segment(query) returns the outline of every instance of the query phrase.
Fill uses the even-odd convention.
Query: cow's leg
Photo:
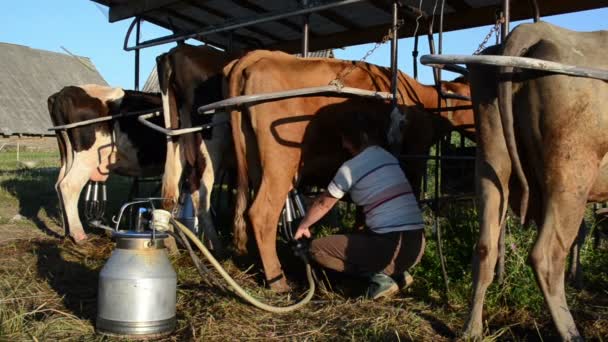
[[[59,187],[64,206],[66,219],[68,223],[69,231],[69,235],[78,243],[87,239],[78,211],[78,203],[81,191],[87,182],[97,166],[97,164],[91,155],[96,152],[89,150],[83,152],[79,152],[75,154],[73,162],[78,167],[73,167],[66,171],[65,177],[59,182]]]
[[[65,131],[58,131],[56,134],[57,141],[60,154],[60,159],[61,165],[56,183],[55,184],[55,188],[58,198],[59,209],[61,218],[62,227],[63,227],[65,236],[69,236],[69,222],[67,219],[65,212],[65,207],[63,198],[60,187],[60,183],[64,178],[67,172],[69,166],[71,166],[72,152],[73,154],[69,140]],[[70,160],[70,164],[68,164],[68,153]]]
[[[480,220],[480,233],[473,260],[473,296],[468,320],[465,330],[465,336],[473,338],[481,338],[483,329],[482,320],[483,306],[487,289],[493,280],[495,272],[495,268],[498,258],[498,243],[501,229],[501,219],[506,215],[508,194],[508,177],[498,178],[499,173],[509,175],[509,173],[499,171],[499,168],[483,167],[482,165],[478,178],[478,209]]]
[[[469,316],[464,333],[466,337],[478,339],[482,336],[483,326],[482,322],[483,306],[487,289],[493,280],[498,256],[498,244],[501,228],[501,223],[504,219],[508,205],[509,191],[509,181],[511,174],[511,165],[510,160],[504,139],[498,139],[497,136],[502,136],[502,128],[497,106],[495,99],[489,99],[482,96],[481,106],[476,109],[482,114],[476,114],[476,124],[479,135],[478,146],[476,158],[476,192],[478,200],[478,211],[480,226],[479,238],[473,258],[473,293]],[[492,93],[486,95],[491,98]]]
[[[549,162],[546,170],[552,170],[551,177],[547,177],[547,194],[544,206],[544,216],[538,237],[530,256],[530,260],[535,272],[538,284],[542,290],[553,319],[559,333],[564,341],[582,340],[568,307],[565,294],[565,261],[572,244],[577,235],[584,213],[587,197],[587,192],[597,173],[593,166],[589,165],[590,161],[572,160],[572,163],[563,163],[559,165]],[[573,171],[577,173],[576,178],[571,174]],[[576,155],[575,151],[571,151]]]
[[[580,254],[588,231],[584,218],[581,222],[578,234],[575,241],[570,250],[571,259],[570,260],[570,266],[568,274],[568,277],[573,286],[578,289],[581,289],[583,284],[583,272],[580,260]]]
[[[283,206],[289,190],[290,178],[275,178],[267,177],[267,170],[272,170],[271,166],[265,165],[264,173],[259,190],[249,211],[249,215],[262,262],[267,282],[271,289],[276,292],[284,292],[290,290],[281,268],[276,249],[276,241],[278,221]]]
[[[179,191],[179,183],[184,167],[185,160],[183,154],[181,151],[181,144],[177,141],[168,140],[167,149],[167,153],[164,172],[162,179],[162,197],[166,199],[163,203],[163,207],[168,210],[172,210],[178,201]]]
[[[197,214],[198,218],[198,223],[211,249],[215,251],[216,254],[220,255],[223,253],[223,249],[213,221],[211,210],[211,194],[213,189],[215,178],[213,167],[208,163],[204,169],[199,190],[200,198],[199,209]]]

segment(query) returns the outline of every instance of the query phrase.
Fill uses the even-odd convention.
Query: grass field
[[[438,341],[451,340],[458,336],[466,319],[471,283],[470,261],[477,230],[475,210],[467,204],[450,206],[447,217],[441,219],[451,290],[445,294],[431,224],[427,225],[427,250],[422,262],[414,271],[415,282],[411,288],[389,300],[377,302],[357,298],[366,283],[362,280],[328,275],[329,280],[305,309],[288,314],[270,314],[256,309],[230,294],[203,284],[185,251],[171,258],[178,275],[178,329],[164,341],[205,340],[351,340]],[[8,154],[0,154],[0,341],[50,341],[63,339],[81,341],[108,341],[116,339],[96,335],[94,329],[98,272],[112,251],[112,242],[104,234],[92,233],[90,242],[81,247],[61,238],[62,232],[54,187],[58,170],[55,153],[36,153],[20,155],[21,161]],[[514,222],[507,238],[506,275],[503,285],[494,284],[490,287],[486,303],[485,319],[487,340],[554,340],[557,336],[531,270],[526,264],[527,252],[536,235],[535,230],[519,228]],[[585,273],[585,284],[583,290],[568,289],[568,300],[579,329],[589,340],[603,340],[608,335],[608,252],[605,245],[594,251],[589,240],[584,247],[582,260]],[[289,295],[275,295],[261,287],[261,272],[255,258],[223,261],[230,274],[257,296],[275,304],[289,304],[306,292],[302,265],[291,257],[287,248],[280,243],[279,249],[295,290]],[[115,176],[108,185],[112,203],[110,211],[115,210],[127,196],[129,181]],[[23,160],[40,161],[28,165]]]

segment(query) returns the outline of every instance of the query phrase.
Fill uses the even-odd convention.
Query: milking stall
[[[484,340],[603,339],[608,335],[608,299],[599,261],[605,249],[600,240],[608,190],[608,143],[600,129],[608,113],[608,31],[580,33],[542,22],[544,17],[608,8],[606,0],[311,0],[269,1],[143,0],[91,0],[107,10],[109,23],[130,20],[122,46],[134,59],[134,91],[109,91],[83,87],[85,99],[100,98],[104,115],[69,121],[54,117],[52,130],[58,136],[62,165],[55,188],[59,197],[59,217],[73,251],[94,243],[74,230],[82,211],[84,231],[107,239],[104,257],[74,252],[99,263],[95,269],[96,291],[87,301],[94,313],[87,316],[94,329],[78,338],[177,340],[261,339],[266,340]],[[349,286],[358,282],[325,271],[310,257],[311,238],[296,238],[298,227],[345,159],[331,154],[341,148],[331,116],[348,117],[353,109],[379,115],[387,148],[412,184],[410,189],[423,213],[427,248],[412,285],[403,286],[397,298],[382,302],[354,297]],[[344,62],[344,68],[308,74],[296,62],[329,63],[319,52],[369,43],[358,60]],[[449,54],[443,33],[481,27],[489,31],[473,54]],[[141,52],[159,46],[171,47],[175,49],[155,58],[160,93],[140,93]],[[97,161],[75,196],[67,197],[71,168],[87,158]],[[133,178],[128,196],[110,206],[112,186],[105,184],[110,171]],[[337,223],[319,229],[321,237],[329,235],[346,220],[355,232],[359,223],[353,203],[340,202]],[[97,140],[90,144],[93,157],[82,157],[77,142],[88,128]],[[249,260],[239,254],[237,220],[247,227]],[[141,39],[144,21],[173,32],[165,36]],[[388,44],[387,68],[376,67],[367,59]],[[412,38],[411,55],[399,54],[399,39]],[[431,69],[433,85],[419,84],[419,70]],[[264,326],[273,333],[247,332],[240,324]],[[518,310],[527,295],[536,303],[523,314]],[[529,265],[521,273],[515,265],[527,263],[517,252],[529,253]],[[398,70],[400,60],[412,65],[412,76]],[[594,231],[593,247],[584,247],[589,225]],[[536,226],[522,239],[515,232],[532,223]],[[50,114],[63,103],[55,96],[49,99]],[[138,187],[151,182],[155,190],[146,196]],[[196,43],[191,54],[178,55],[175,51]],[[535,277],[534,290],[516,290]],[[126,167],[128,158],[139,161],[140,169]],[[195,53],[211,49],[208,61]],[[102,127],[109,127],[106,140],[100,141]],[[485,299],[491,307],[482,319]],[[261,55],[249,65],[247,57]],[[282,283],[291,291],[277,291]],[[510,30],[513,22],[527,21]]]

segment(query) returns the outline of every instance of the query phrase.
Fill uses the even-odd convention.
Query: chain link
[[[364,62],[368,58],[381,46],[393,38],[393,31],[392,26],[386,35],[382,37],[381,41],[375,43],[375,45],[361,58],[357,61],[353,63],[349,69],[347,69],[336,76],[337,77],[328,84],[334,85],[340,88],[344,87],[343,80],[356,68],[359,63]],[[394,34],[398,34],[399,30],[403,24],[405,20],[399,20],[395,28]]]
[[[472,55],[476,55],[480,54],[485,47],[489,40],[492,36],[494,34],[496,35],[497,39],[500,31],[500,27],[503,22],[504,22],[504,18],[500,17],[502,18],[497,19],[495,25],[491,28],[489,32],[485,37],[477,49]]]

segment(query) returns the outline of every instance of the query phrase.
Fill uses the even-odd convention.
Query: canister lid
[[[151,239],[154,237],[155,239],[163,239],[168,237],[168,234],[165,232],[154,232],[154,236],[153,236],[152,231],[148,231],[140,232],[132,230],[119,230],[112,233],[113,237],[118,238],[124,238],[139,239],[137,238],[146,239]]]

